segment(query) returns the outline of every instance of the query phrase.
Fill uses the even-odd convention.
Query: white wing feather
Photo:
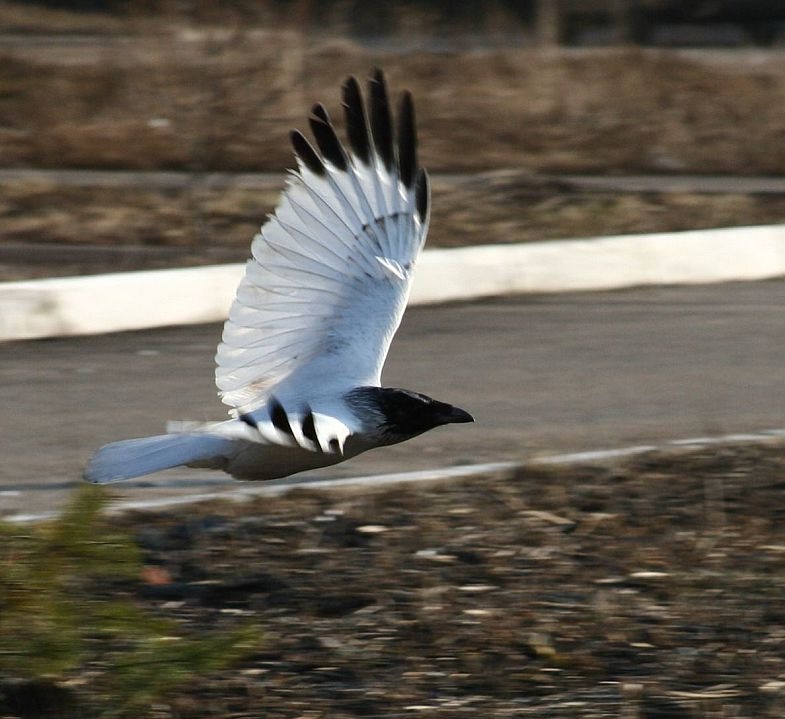
[[[216,357],[216,383],[224,402],[234,408],[233,414],[243,415],[261,408],[273,396],[296,412],[296,404],[313,403],[315,396],[333,394],[359,386],[378,386],[389,345],[401,319],[410,291],[414,267],[426,236],[428,216],[418,204],[418,191],[427,194],[427,179],[422,171],[417,183],[404,184],[398,162],[386,167],[382,152],[371,142],[366,163],[354,152],[346,154],[345,169],[321,156],[321,168],[298,157],[298,172],[293,174],[276,210],[252,242],[252,255],[228,317]]]

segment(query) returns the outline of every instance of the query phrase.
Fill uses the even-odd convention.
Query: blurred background
[[[774,0],[507,0],[370,2],[346,0],[80,0],[2,1],[0,13],[0,279],[242,260],[263,216],[273,208],[285,168],[293,166],[287,131],[304,126],[311,103],[322,100],[340,122],[339,85],[345,74],[366,75],[371,66],[383,66],[393,89],[409,88],[417,99],[423,163],[436,177],[431,247],[772,222],[785,216],[782,187],[779,183],[721,179],[781,175],[785,162],[785,5]],[[640,174],[649,178],[638,183],[622,179]],[[673,176],[720,175],[711,180]]]
[[[416,716],[581,719],[719,719],[785,716],[785,544],[783,431],[751,434],[782,425],[785,283],[777,281],[629,289],[623,291],[496,298],[408,310],[384,371],[388,384],[419,389],[469,408],[479,420],[465,432],[436,432],[325,471],[330,478],[504,461],[516,463],[469,480],[320,492],[309,488],[234,504],[219,500],[159,509],[144,500],[236,490],[239,485],[216,473],[178,470],[101,492],[79,480],[87,456],[106,441],[155,433],[170,419],[208,420],[224,416],[211,381],[219,324],[0,344],[0,718],[301,719]],[[242,261],[266,213],[272,211],[292,160],[288,130],[305,127],[312,102],[323,101],[340,125],[339,87],[344,76],[383,67],[392,90],[411,89],[416,102],[423,164],[433,173],[432,248],[785,222],[785,4],[780,0],[29,0],[0,2],[0,281]],[[614,455],[537,464],[532,457],[632,445],[638,453],[620,461]],[[136,511],[106,516],[108,499],[137,500]]]

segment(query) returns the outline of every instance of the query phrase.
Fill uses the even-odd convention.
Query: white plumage
[[[427,232],[427,220],[417,216],[413,189],[405,188],[395,172],[388,171],[375,152],[370,168],[351,158],[348,172],[343,173],[326,161],[327,177],[319,177],[298,160],[299,174],[294,174],[277,210],[252,243],[252,254],[218,348],[216,381],[224,402],[245,414],[259,407],[273,391],[285,406],[290,399],[300,400],[329,381],[333,390],[380,384],[382,367],[393,335],[399,324],[409,295],[414,267]]]

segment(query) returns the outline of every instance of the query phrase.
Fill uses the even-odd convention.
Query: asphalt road
[[[615,292],[517,297],[409,310],[393,346],[385,372],[385,384],[418,390],[469,409],[478,423],[441,428],[403,445],[376,451],[320,473],[330,477],[433,468],[467,462],[518,460],[549,453],[663,441],[677,438],[784,427],[785,402],[785,281],[707,286],[635,289]],[[212,356],[221,331],[217,324],[78,338],[0,344],[0,515],[21,511],[38,512],[55,508],[79,479],[80,469],[93,449],[110,440],[159,433],[168,419],[220,419],[224,414],[212,383]],[[137,499],[169,492],[195,492],[233,485],[219,474],[192,470],[177,470],[120,486],[120,496]]]

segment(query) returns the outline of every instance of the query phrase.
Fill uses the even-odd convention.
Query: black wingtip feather
[[[290,134],[290,139],[296,155],[300,158],[307,168],[314,173],[320,176],[324,176],[326,171],[322,161],[303,134],[297,130],[293,130]]]
[[[351,76],[346,79],[342,87],[343,106],[345,115],[346,129],[350,145],[355,156],[367,166],[370,162],[370,156],[371,148],[367,122],[359,83],[355,77]]]
[[[378,68],[373,71],[369,84],[370,106],[370,118],[371,132],[375,149],[387,170],[392,171],[394,153],[393,148],[392,123],[385,80],[382,71]]]
[[[318,119],[327,124],[330,124],[330,119],[326,109],[322,103],[315,103],[312,107],[311,112],[314,117]]]
[[[293,437],[294,435],[285,410],[281,404],[274,397],[270,397],[269,408],[272,423],[277,429],[283,433]]]
[[[302,424],[302,432],[305,437],[318,446],[318,440],[316,432],[313,414],[310,408],[305,415]]]
[[[358,81],[352,76],[348,77],[342,86],[343,104],[348,138],[353,154],[365,164],[370,163],[372,147],[388,171],[392,172],[396,159],[398,175],[407,189],[414,187],[417,213],[422,221],[428,214],[429,188],[427,174],[417,165],[417,142],[414,106],[411,94],[405,91],[400,102],[396,128],[397,152],[393,135],[393,123],[384,74],[377,68],[372,71],[369,83],[369,112],[367,117]],[[325,160],[343,172],[348,170],[348,158],[323,105],[315,104],[309,122],[322,158],[299,130],[292,131],[291,140],[296,154],[309,170],[320,176],[326,175]]]
[[[421,221],[424,222],[427,216],[430,191],[429,190],[429,181],[427,173],[424,169],[420,169],[417,174],[417,178],[415,184],[415,196],[417,213]]]
[[[417,145],[415,121],[413,101],[410,93],[406,91],[402,96],[399,109],[397,130],[399,175],[405,187],[411,190],[417,171],[417,162],[416,151]]]
[[[239,419],[246,424],[258,430],[258,425],[255,419],[249,414],[240,414]]]
[[[346,171],[348,166],[344,150],[331,123],[327,112],[323,105],[317,103],[312,110],[312,115],[309,122],[318,146],[324,158],[339,170]]]

